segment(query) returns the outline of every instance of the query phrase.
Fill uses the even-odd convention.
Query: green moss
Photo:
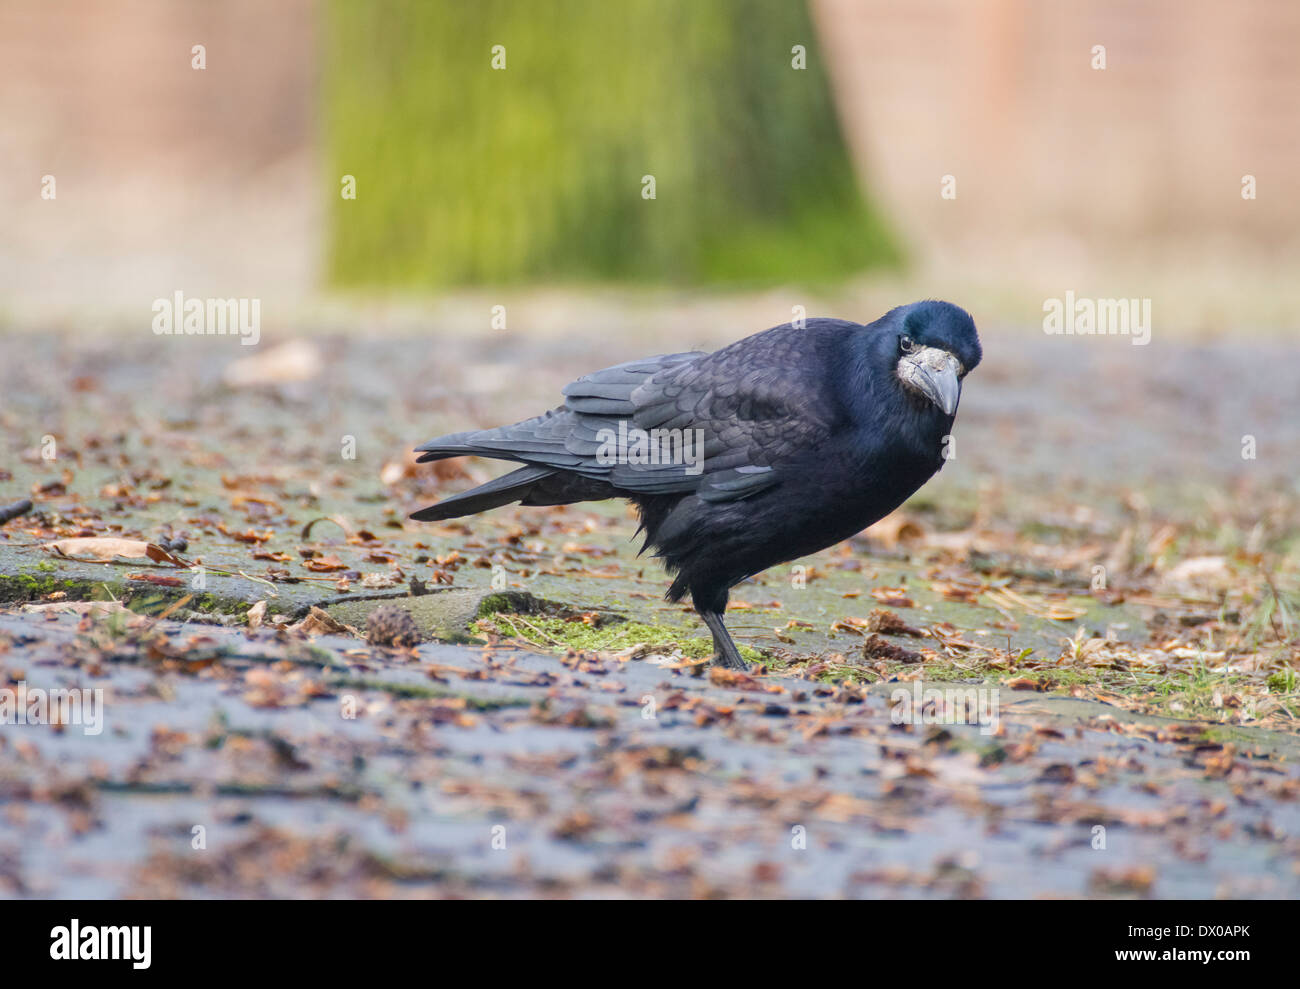
[[[526,592],[510,591],[503,591],[487,595],[480,602],[476,617],[483,618],[498,613],[536,615],[557,613],[562,607],[552,602],[546,601]]]
[[[1270,691],[1277,693],[1291,693],[1297,690],[1297,675],[1295,669],[1287,669],[1270,674],[1267,680],[1267,685]]]
[[[893,676],[921,674],[926,681],[969,682],[981,681],[994,685],[1016,679],[1031,681],[1045,691],[1068,695],[1074,688],[1095,689],[1122,696],[1137,703],[1146,713],[1183,721],[1196,720],[1233,728],[1242,708],[1226,706],[1222,700],[1235,696],[1245,703],[1259,698],[1263,682],[1238,673],[1215,673],[1204,667],[1163,672],[1084,665],[1065,665],[1042,668],[1018,663],[1035,664],[1043,661],[1026,649],[1009,664],[989,665],[972,656],[964,663],[945,661],[921,664],[885,663],[882,671],[880,665],[830,664],[816,678],[827,683],[842,680],[863,683],[887,681]],[[1272,693],[1294,698],[1295,674],[1285,670],[1271,675],[1267,684]]]
[[[77,578],[39,577],[26,573],[0,574],[0,603],[22,603],[38,601],[56,592],[63,592],[68,600],[104,600],[111,597],[119,598],[130,592],[121,583],[89,580]]]
[[[248,601],[220,596],[209,593],[188,602],[186,606],[192,610],[214,614],[222,614],[236,616],[245,615],[251,605]]]
[[[138,586],[119,580],[108,581],[17,573],[0,575],[0,603],[19,603],[40,602],[55,593],[62,593],[67,601],[118,600],[132,610],[145,615],[158,614],[189,592],[183,589],[163,590],[149,586]],[[243,615],[250,606],[249,602],[209,593],[194,598],[185,605],[187,609],[212,614]]]
[[[590,624],[578,618],[527,616],[511,613],[495,613],[487,616],[486,621],[502,633],[523,639],[552,651],[621,652],[639,645],[661,648],[668,652],[679,648],[684,657],[705,658],[713,654],[711,638],[688,636],[683,629],[631,621],[608,621]],[[761,663],[765,655],[750,647],[739,645],[740,652],[748,660]]]
[[[161,590],[154,588],[125,588],[121,600],[131,610],[144,616],[157,616],[168,610],[176,602],[184,598],[189,592],[182,589],[170,590]],[[248,602],[212,594],[193,597],[183,605],[183,611],[215,615],[243,616],[250,606]],[[180,619],[184,615],[173,611],[171,617]]]

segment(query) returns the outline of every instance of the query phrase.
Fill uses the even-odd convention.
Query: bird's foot
[[[701,610],[700,615],[712,633],[714,652],[713,665],[746,672],[750,666],[743,658],[725,627],[720,613]]]
[[[740,655],[733,643],[715,643],[715,653],[713,659],[713,665],[740,671],[747,671],[751,668],[745,659]]]

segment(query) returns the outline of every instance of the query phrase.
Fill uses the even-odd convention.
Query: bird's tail
[[[484,455],[484,451],[474,445],[469,439],[478,431],[471,430],[443,436],[415,448],[415,452],[420,453],[417,464],[463,456]]]
[[[437,504],[414,513],[409,517],[418,521],[437,521],[474,514],[527,498],[535,485],[558,472],[551,468],[529,465],[472,489],[442,500]],[[443,453],[441,446],[436,454],[425,454],[424,460],[464,455],[456,452]]]

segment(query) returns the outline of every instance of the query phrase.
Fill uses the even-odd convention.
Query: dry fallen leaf
[[[748,674],[718,666],[713,666],[710,671],[709,679],[714,685],[747,691],[760,690],[764,689],[760,682]]]
[[[331,555],[309,559],[304,562],[304,567],[309,570],[317,572],[332,572],[347,569],[347,565],[340,560],[337,555]]]
[[[265,617],[267,609],[267,600],[262,600],[257,602],[249,608],[246,614],[249,629],[256,629],[261,625]]]
[[[1046,689],[1044,683],[1028,678],[1021,677],[1012,679],[1004,682],[1005,686],[1012,690],[1027,690],[1042,691]]]
[[[924,658],[921,654],[892,644],[873,633],[866,637],[862,646],[862,654],[865,658],[873,660],[887,660],[908,663],[921,663]]]
[[[919,524],[902,513],[895,512],[864,530],[864,535],[878,541],[887,548],[894,549],[900,544],[912,543],[924,537],[925,531]]]
[[[56,556],[74,560],[98,562],[138,562],[146,559],[156,563],[164,563],[179,567],[189,566],[184,560],[150,542],[110,537],[81,537],[60,540],[44,544],[44,548]]]
[[[362,637],[357,630],[338,621],[322,609],[312,606],[308,615],[301,621],[290,627],[290,631],[297,631],[310,635],[332,634],[351,635]]]
[[[1167,586],[1214,590],[1228,586],[1233,578],[1225,556],[1202,556],[1185,559],[1163,574],[1162,583]]]
[[[977,605],[980,588],[968,586],[952,582],[934,581],[930,584],[932,590],[947,599]]]
[[[906,587],[877,587],[870,591],[871,596],[882,603],[894,607],[905,607],[910,608],[915,607],[915,602],[907,594]]]
[[[925,632],[908,624],[896,613],[884,608],[877,608],[872,610],[865,624],[866,631],[895,635],[904,635],[914,637],[925,637]]]
[[[52,613],[57,614],[66,613],[99,615],[124,614],[138,617],[124,605],[116,601],[58,601],[58,602],[38,604],[27,604],[22,606],[21,611],[29,613]]]

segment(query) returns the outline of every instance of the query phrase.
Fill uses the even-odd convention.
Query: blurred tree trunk
[[[826,282],[898,258],[892,238],[864,202],[839,128],[813,28],[804,4],[739,0],[476,0],[472,2],[329,0],[326,30],[325,122],[333,183],[355,175],[356,200],[343,199],[333,184],[330,275],[337,284],[427,287],[549,280],[617,279],[682,282]],[[793,68],[795,45],[806,49],[806,70]],[[493,68],[495,45],[504,47],[505,69]],[[646,176],[653,176],[655,199],[646,198]]]

